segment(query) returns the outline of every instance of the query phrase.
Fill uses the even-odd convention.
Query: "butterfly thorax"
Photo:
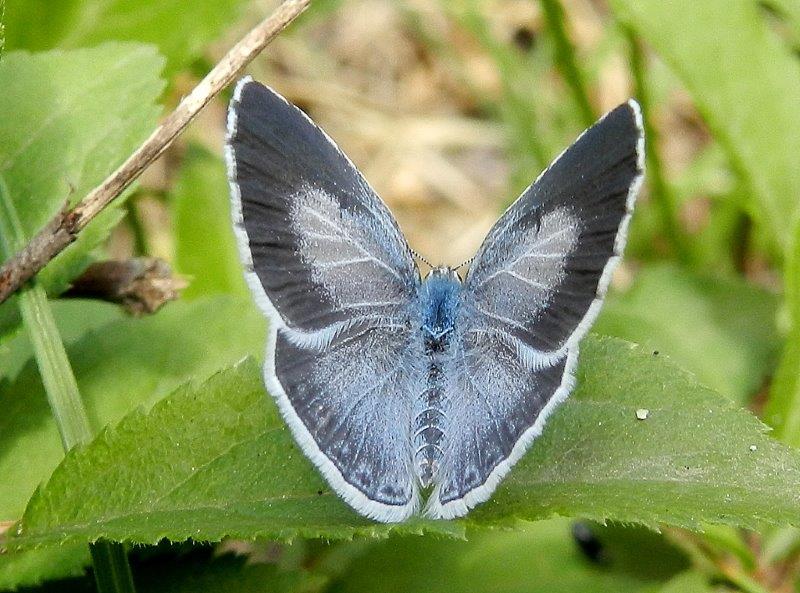
[[[427,383],[416,406],[414,433],[415,437],[415,464],[418,478],[422,487],[427,487],[434,481],[441,457],[444,437],[444,415],[442,409],[442,400],[445,388],[443,367],[449,354],[462,287],[460,279],[454,270],[446,267],[437,267],[432,270],[423,283],[420,291],[421,325],[427,363]]]
[[[446,267],[437,267],[432,270],[423,282],[420,293],[420,303],[422,311],[422,329],[426,343],[432,345],[444,341],[447,335],[454,327],[456,312],[462,287],[460,279],[455,271]]]

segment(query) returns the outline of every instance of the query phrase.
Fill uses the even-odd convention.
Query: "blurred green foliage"
[[[244,4],[243,0],[217,0],[213,2],[195,2],[189,5],[180,0],[97,0],[88,2],[81,0],[6,0],[5,22],[7,50],[21,49],[39,51],[57,48],[69,49],[92,46],[108,40],[133,41],[154,45],[167,62],[165,74],[168,78],[185,69],[201,56],[208,43],[218,37],[237,20],[239,12]]]
[[[220,158],[198,147],[190,146],[185,156],[185,161],[171,194],[174,232],[176,240],[175,265],[176,271],[191,278],[190,286],[183,292],[183,297],[189,299],[199,296],[219,293],[236,294],[247,297],[248,293],[241,271],[233,235],[228,226],[220,223],[230,218],[229,205],[218,197],[227,194],[228,188],[225,166]]]
[[[104,537],[141,544],[131,555],[140,591],[344,591],[373,590],[757,592],[794,589],[800,557],[800,534],[788,526],[800,513],[800,358],[800,116],[800,9],[794,0],[675,0],[610,0],[597,56],[585,55],[572,43],[575,11],[568,2],[541,0],[541,28],[526,52],[498,32],[496,17],[514,3],[432,2],[497,71],[498,92],[470,89],[481,117],[498,122],[505,130],[513,196],[599,112],[600,62],[612,53],[624,58],[633,90],[643,104],[648,135],[648,182],[633,221],[626,268],[630,286],[611,294],[595,331],[641,344],[593,336],[585,341],[576,394],[554,416],[543,436],[488,503],[456,523],[415,522],[387,529],[358,517],[336,498],[296,448],[261,386],[257,361],[262,355],[265,328],[244,287],[230,229],[224,168],[220,157],[192,144],[176,153],[175,173],[157,197],[169,212],[172,264],[190,283],[181,300],[149,318],[131,319],[104,302],[53,300],[53,308],[97,439],[64,457],[27,338],[20,330],[14,299],[0,307],[0,525],[23,519],[0,537],[0,589],[93,590],[83,574],[90,560],[85,543]],[[257,9],[241,0],[186,3],[175,0],[9,0],[0,2],[0,172],[27,234],[32,234],[67,200],[75,202],[112,170],[151,131],[160,112],[214,59],[213,43],[242,28],[240,16]],[[101,253],[102,246],[125,213],[117,202],[39,276],[54,298]],[[665,114],[678,96],[698,112],[706,139],[686,167],[671,166]],[[436,58],[466,77],[471,65],[414,2],[401,2],[403,21]],[[343,2],[316,2],[287,36],[335,17]],[[574,539],[570,520],[551,516],[622,520],[607,527],[589,523],[590,540]],[[249,559],[213,555],[195,540],[218,542],[231,534],[249,541],[219,544],[219,551],[235,549]],[[703,228],[689,228],[686,211],[703,206]],[[142,235],[151,231],[131,215],[125,222]],[[163,538],[185,543],[182,547],[152,546]],[[772,436],[745,406],[776,429]],[[302,39],[292,37],[292,51],[302,54]],[[639,407],[650,411],[646,421],[635,420]]]

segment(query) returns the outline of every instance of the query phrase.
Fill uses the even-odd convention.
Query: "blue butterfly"
[[[411,251],[394,218],[357,169],[328,136],[301,111],[278,94],[248,77],[239,81],[229,108],[226,152],[235,232],[249,287],[270,325],[264,373],[266,385],[297,441],[336,492],[360,514],[384,522],[401,521],[420,511],[422,492],[429,493],[423,512],[427,517],[448,519],[461,516],[488,498],[544,427],[545,420],[572,390],[579,342],[595,319],[625,243],[628,224],[643,174],[644,144],[640,107],[632,100],[607,114],[555,160],[497,221],[475,256],[463,281],[453,269],[437,266],[422,280]]]

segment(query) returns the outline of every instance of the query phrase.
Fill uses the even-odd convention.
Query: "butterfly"
[[[272,90],[246,77],[238,82],[228,111],[226,153],[234,230],[249,287],[270,324],[264,371],[265,383],[298,444],[335,491],[358,513],[382,522],[400,522],[421,511],[436,520],[459,517],[486,500],[543,429],[546,419],[573,389],[579,342],[597,315],[623,247],[644,167],[644,137],[640,107],[632,100],[615,108],[587,130],[536,179],[494,224],[462,279],[453,268],[435,267],[422,279],[410,248],[389,210],[336,144],[299,109]]]

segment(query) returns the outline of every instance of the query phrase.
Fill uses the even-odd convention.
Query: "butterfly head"
[[[456,270],[447,266],[437,266],[432,268],[425,278],[426,281],[437,280],[444,280],[456,283],[461,284],[462,280]]]
[[[422,329],[427,339],[435,342],[434,346],[442,346],[442,341],[454,328],[457,308],[462,287],[460,278],[454,269],[445,266],[433,267],[426,277],[420,292],[420,302],[422,309]]]

